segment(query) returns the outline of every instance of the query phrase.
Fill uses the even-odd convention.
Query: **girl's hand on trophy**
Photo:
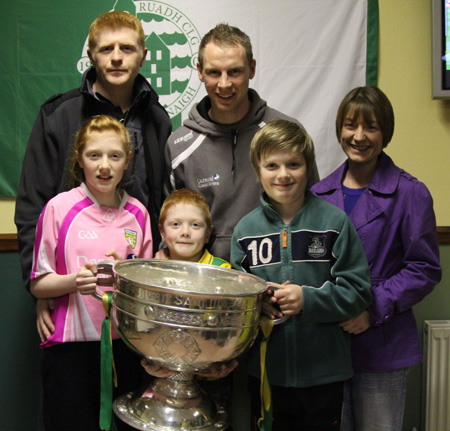
[[[146,359],[142,359],[141,364],[147,373],[155,377],[160,378],[166,378],[179,373],[176,371],[171,370],[166,367],[164,367],[154,364],[149,363]]]
[[[204,377],[210,377],[220,379],[218,378],[223,378],[230,374],[238,365],[238,361],[237,360],[233,360],[233,361],[227,364],[223,364],[217,368],[213,368],[207,371],[199,372],[195,373],[198,375]]]
[[[96,293],[97,281],[97,267],[96,263],[92,262],[87,262],[79,271],[76,275],[75,281],[76,287],[79,293],[83,295],[91,295]]]

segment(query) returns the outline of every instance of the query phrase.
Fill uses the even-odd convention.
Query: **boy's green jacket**
[[[303,286],[303,308],[299,314],[289,317],[286,322],[275,326],[268,342],[267,362],[272,384],[287,387],[306,387],[346,380],[352,376],[350,348],[350,336],[339,326],[341,322],[360,315],[369,306],[371,299],[369,270],[365,254],[355,229],[345,213],[336,207],[314,196],[307,190],[303,207],[287,226],[277,212],[268,202],[264,193],[261,198],[262,205],[242,218],[234,230],[231,248],[231,263],[234,268],[252,273],[268,281],[281,284],[287,281]],[[249,352],[248,361],[249,373],[255,377],[260,378],[259,355],[260,336]]]

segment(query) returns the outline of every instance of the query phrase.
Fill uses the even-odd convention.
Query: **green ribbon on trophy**
[[[115,430],[115,424],[113,420],[113,412],[112,408],[113,396],[113,383],[117,388],[117,376],[114,363],[112,345],[111,323],[110,315],[112,303],[112,292],[104,292],[102,296],[102,302],[106,315],[106,316],[102,323],[101,342],[101,361],[100,388],[101,392],[100,397],[100,417],[99,424],[101,430]]]
[[[272,427],[273,413],[273,406],[271,400],[271,389],[268,370],[266,364],[266,359],[267,345],[274,325],[274,321],[266,316],[262,316],[260,320],[260,324],[263,334],[260,346],[260,357],[261,379],[260,391],[261,397],[261,417],[258,421],[258,426],[261,431],[271,431]]]

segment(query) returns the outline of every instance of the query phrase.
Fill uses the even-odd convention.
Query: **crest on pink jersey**
[[[126,229],[125,230],[125,237],[127,241],[133,250],[135,248],[137,240],[137,232],[132,230]]]

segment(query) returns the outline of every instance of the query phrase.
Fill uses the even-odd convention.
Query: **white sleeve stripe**
[[[172,160],[172,170],[176,169],[179,165],[181,163],[189,157],[203,142],[207,136],[206,134],[200,134],[196,140],[185,150]]]
[[[170,183],[173,191],[174,190],[175,190],[176,183],[175,182],[175,178],[173,172],[173,170],[170,174]]]

